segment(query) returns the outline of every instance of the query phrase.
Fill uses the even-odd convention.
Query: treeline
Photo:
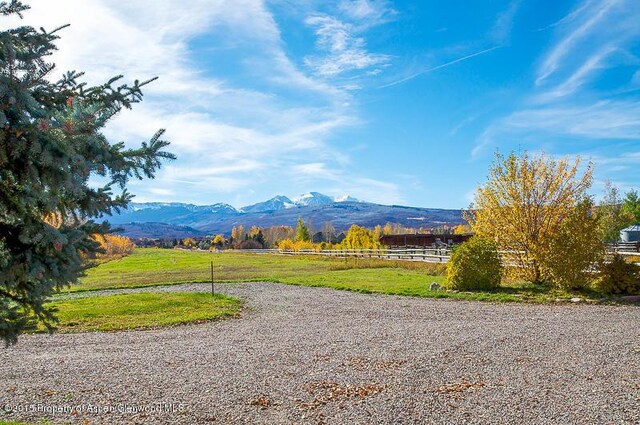
[[[413,228],[394,223],[388,223],[383,226],[379,225],[369,228],[353,224],[346,232],[338,233],[333,225],[329,222],[325,223],[320,230],[315,230],[310,223],[299,217],[296,228],[288,226],[278,226],[267,228],[251,227],[247,233],[243,226],[234,227],[229,238],[225,239],[224,235],[220,234],[213,237],[212,242],[212,248],[254,249],[271,248],[296,251],[303,250],[352,249],[381,249],[380,239],[383,235],[398,234],[428,234],[432,233],[443,234],[460,234],[469,233],[470,229],[469,225],[443,225],[432,228]]]
[[[161,240],[153,239],[136,239],[136,244],[140,246],[149,246],[165,248],[199,249],[203,250],[220,249],[273,249],[292,250],[296,251],[309,249],[314,250],[339,249],[377,249],[381,247],[379,240],[381,236],[393,234],[468,234],[471,228],[467,225],[442,225],[430,228],[424,227],[414,228],[395,223],[388,223],[383,226],[378,225],[372,228],[354,225],[344,232],[340,232],[329,222],[325,223],[319,228],[315,228],[312,223],[299,218],[296,227],[282,225],[265,228],[254,226],[247,229],[242,225],[235,226],[229,235],[219,234],[203,238],[165,239]]]
[[[211,239],[200,241],[198,245],[193,245],[193,240],[184,239],[188,247],[197,247],[202,249],[263,249],[267,248],[287,250],[302,250],[309,249],[314,250],[354,248],[367,249],[380,248],[379,238],[384,234],[385,230],[390,233],[394,230],[390,224],[384,227],[380,226],[370,229],[356,225],[351,226],[347,232],[338,232],[331,223],[325,223],[320,230],[316,230],[300,217],[295,228],[288,226],[275,226],[267,228],[262,228],[255,226],[251,227],[248,231],[241,225],[233,227],[229,238],[222,234],[215,235]],[[205,246],[209,244],[209,248]]]
[[[606,180],[605,185],[605,194],[602,199],[596,210],[596,215],[598,219],[598,229],[602,240],[608,243],[617,242],[620,237],[620,231],[629,226],[636,223],[640,223],[640,198],[637,191],[631,190],[625,193],[624,198],[620,193],[619,189],[610,182]]]

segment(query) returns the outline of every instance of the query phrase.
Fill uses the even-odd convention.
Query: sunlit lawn
[[[54,302],[48,305],[58,308],[57,316],[60,322],[57,326],[58,330],[64,332],[89,331],[106,331],[147,328],[205,321],[233,316],[239,312],[241,305],[239,300],[219,294],[213,295],[209,293],[184,293],[159,292],[155,293],[139,293],[89,297],[70,300]]]
[[[376,282],[406,281],[412,284],[428,284],[434,281],[441,282],[442,276],[433,276],[429,274],[442,273],[443,265],[401,262],[390,262],[383,260],[329,258],[317,256],[286,256],[269,254],[221,253],[157,249],[137,249],[134,254],[121,259],[105,263],[89,270],[88,274],[79,285],[74,285],[70,291],[170,284],[192,282],[211,282],[210,261],[214,262],[214,280],[219,282],[242,281],[269,281],[293,283],[302,283],[306,280],[333,277],[337,279],[372,280]],[[361,271],[374,269],[380,273],[379,277]],[[338,273],[347,270],[356,274]]]
[[[88,275],[82,279],[82,283],[71,287],[71,291],[162,285],[192,282],[207,282],[211,281],[210,262],[214,262],[214,278],[215,282],[266,281],[308,286],[321,286],[361,292],[504,302],[504,301],[553,302],[558,298],[567,299],[577,296],[586,299],[599,299],[598,293],[573,293],[527,283],[509,283],[493,291],[458,292],[450,291],[429,291],[431,282],[442,283],[444,268],[442,264],[430,264],[415,262],[368,259],[345,259],[314,256],[292,256],[230,252],[222,253],[156,249],[137,249],[131,256],[105,263],[89,270]]]

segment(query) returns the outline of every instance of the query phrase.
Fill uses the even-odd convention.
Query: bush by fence
[[[477,237],[473,237],[467,241],[454,250],[447,266],[447,277],[445,281],[445,288],[461,290],[486,289],[492,289],[498,287],[501,281],[502,269],[500,258],[495,243],[488,240]]]
[[[636,294],[640,293],[640,267],[635,264],[627,262],[621,255],[615,254],[610,262],[606,263],[602,266],[601,275],[598,286],[602,292],[616,294]]]

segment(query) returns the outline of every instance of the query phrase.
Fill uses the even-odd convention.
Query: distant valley
[[[228,204],[220,203],[203,206],[181,203],[131,203],[128,208],[115,215],[106,218],[112,225],[122,229],[122,234],[132,237],[165,238],[195,237],[221,233],[229,234],[232,228],[238,225],[268,227],[280,225],[295,226],[297,220],[300,216],[313,227],[319,230],[324,223],[331,222],[338,231],[343,231],[353,224],[370,227],[390,222],[400,224],[407,227],[432,227],[444,224],[459,224],[464,222],[461,210],[455,210],[409,207],[392,205],[390,206],[364,202],[348,196],[333,198],[317,192],[311,192],[295,198],[280,196],[238,209]]]

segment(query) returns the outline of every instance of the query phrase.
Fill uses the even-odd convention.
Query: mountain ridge
[[[205,234],[229,233],[234,226],[242,225],[246,227],[294,226],[299,216],[314,227],[320,228],[323,224],[329,222],[339,231],[343,231],[353,224],[371,227],[389,222],[400,224],[407,227],[432,227],[444,224],[459,224],[464,222],[461,210],[455,210],[378,204],[360,201],[347,195],[335,198],[316,192],[310,192],[294,198],[279,195],[265,201],[239,208],[223,203],[208,205],[198,205],[174,202],[131,203],[128,208],[107,218],[112,225],[124,229],[123,234],[127,236],[161,238],[165,235],[186,235],[201,236]]]

